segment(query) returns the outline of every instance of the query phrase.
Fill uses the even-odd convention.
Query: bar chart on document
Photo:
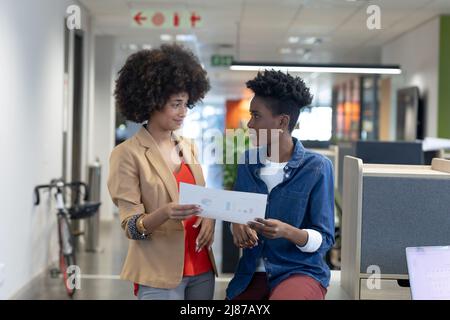
[[[264,218],[266,209],[267,195],[263,194],[244,192],[231,191],[207,188],[195,185],[180,183],[180,204],[200,204],[204,211],[199,216],[237,223],[244,224],[257,218]]]

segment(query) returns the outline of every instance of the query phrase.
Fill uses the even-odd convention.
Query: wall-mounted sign
[[[212,55],[211,58],[211,65],[217,67],[227,67],[231,65],[233,61],[233,56],[231,55]]]
[[[175,10],[161,10],[147,9],[139,10],[133,9],[130,11],[131,15],[131,26],[138,28],[167,29],[193,29],[202,27],[203,23],[201,14],[197,11]]]

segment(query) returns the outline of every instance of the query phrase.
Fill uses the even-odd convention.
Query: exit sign
[[[233,61],[233,56],[231,55],[212,55],[211,60],[211,64],[212,66],[221,67],[227,67],[231,65]]]
[[[130,10],[131,18],[131,26],[137,28],[166,29],[191,29],[203,27],[203,22],[202,15],[198,12],[194,10],[190,11],[182,10],[163,10],[145,9],[139,10],[134,9]]]

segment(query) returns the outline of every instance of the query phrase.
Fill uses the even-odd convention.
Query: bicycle
[[[70,298],[74,296],[76,289],[71,280],[75,274],[75,268],[71,272],[69,266],[76,266],[75,236],[79,236],[73,233],[70,220],[75,220],[87,218],[93,216],[98,210],[101,204],[100,202],[87,202],[89,195],[89,190],[87,185],[83,182],[74,182],[66,183],[61,179],[54,179],[47,185],[39,185],[34,188],[35,200],[35,205],[39,205],[40,201],[39,191],[43,189],[49,189],[50,193],[54,190],[56,190],[55,196],[57,213],[58,240],[59,244],[59,268],[58,272],[63,275],[64,284],[67,293]],[[66,209],[64,194],[67,187],[75,191],[74,204]],[[84,189],[84,203],[80,205],[79,200],[82,186]]]

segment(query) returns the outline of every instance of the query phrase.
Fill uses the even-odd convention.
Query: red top
[[[200,231],[200,227],[196,228],[192,227],[199,217],[193,216],[192,217],[183,221],[185,232],[185,251],[183,276],[195,276],[212,270],[212,265],[208,253],[208,249],[204,247],[200,252],[195,252],[196,246],[196,240]],[[179,189],[180,182],[191,184],[195,184],[195,179],[188,165],[187,166],[183,161],[179,171],[174,173],[177,183]],[[134,292],[137,296],[138,284],[135,284],[134,288]]]
[[[209,257],[207,248],[203,247],[200,252],[196,252],[196,240],[200,231],[200,227],[196,228],[193,227],[198,218],[197,216],[192,216],[192,217],[183,221],[183,223],[185,230],[185,250],[184,269],[183,276],[195,276],[212,270],[212,266]],[[191,184],[195,184],[195,179],[188,165],[182,162],[180,170],[176,173],[174,173],[177,183],[179,189],[180,182]]]

